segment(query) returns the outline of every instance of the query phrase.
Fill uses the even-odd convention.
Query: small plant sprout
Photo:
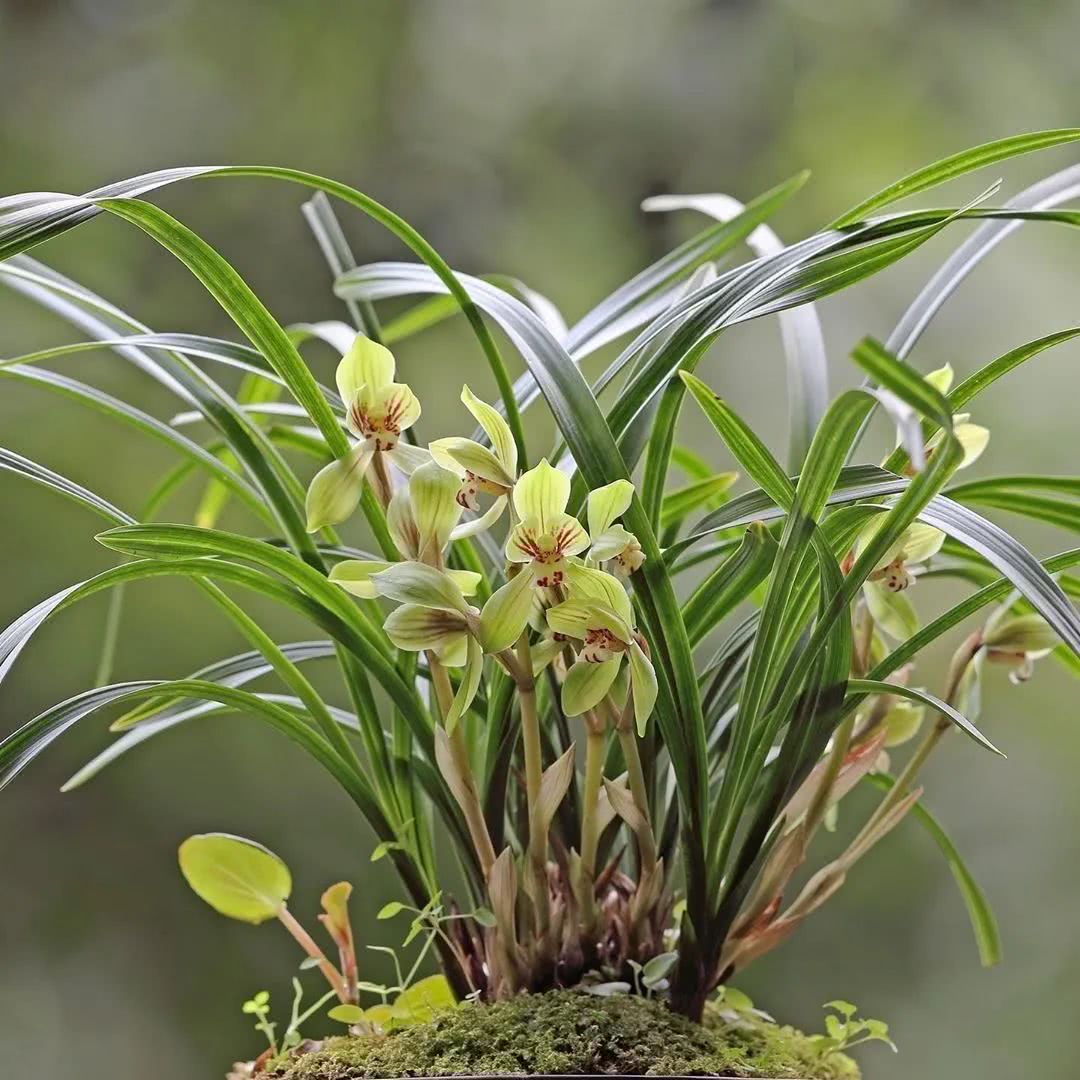
[[[396,874],[401,892],[379,915],[409,919],[390,985],[362,979],[345,881],[321,896],[325,951],[287,907],[293,881],[285,864],[260,844],[218,833],[189,838],[180,849],[181,869],[196,893],[230,919],[281,922],[328,982],[335,1020],[357,1030],[387,1030],[467,999],[499,1003],[523,993],[575,988],[653,997],[695,1021],[711,1000],[736,1023],[764,1022],[731,983],[805,924],[896,828],[921,827],[948,859],[985,965],[998,962],[1001,942],[989,903],[923,799],[923,767],[955,728],[966,738],[953,752],[1000,754],[1009,732],[980,730],[980,697],[1022,694],[1021,684],[1047,652],[1073,675],[1080,671],[1079,486],[1076,476],[995,474],[994,444],[976,420],[986,389],[1034,371],[1039,357],[1080,336],[1073,325],[952,368],[915,345],[946,299],[1008,227],[1075,229],[1080,215],[1057,205],[1075,189],[1070,169],[1007,201],[995,187],[953,208],[909,211],[894,204],[1018,155],[1078,142],[1080,129],[1019,135],[954,155],[886,187],[811,236],[784,247],[765,225],[807,182],[801,173],[742,205],[720,197],[649,204],[723,213],[569,325],[536,290],[456,272],[408,223],[350,186],[284,168],[173,169],[124,181],[85,198],[48,193],[0,201],[0,283],[75,326],[79,341],[0,361],[0,375],[71,397],[162,442],[176,458],[141,506],[117,507],[87,475],[68,477],[1,447],[0,468],[64,495],[107,523],[95,538],[116,564],[43,600],[0,633],[0,680],[40,626],[89,597],[178,577],[246,643],[185,677],[113,682],[109,669],[124,623],[113,608],[100,684],[42,711],[0,742],[0,785],[6,784],[70,727],[115,708],[114,740],[64,785],[76,788],[148,740],[201,716],[241,713],[300,747],[350,799],[374,837],[372,860]],[[254,174],[316,190],[305,211],[350,319],[284,327],[212,246],[150,201],[157,189],[202,174],[224,184]],[[232,339],[154,330],[25,253],[98,215],[122,219],[189,267],[237,327]],[[905,258],[961,221],[979,221],[960,254],[915,298],[893,333],[826,345],[815,304]],[[778,317],[783,334],[748,361],[789,388],[786,444],[771,447],[717,391],[723,364],[748,362],[728,345],[730,326]],[[50,365],[87,349],[106,349],[186,410],[169,424]],[[419,261],[354,265],[327,195],[384,225]],[[460,317],[470,383],[441,411],[427,395],[433,365],[449,366],[424,329]],[[887,1035],[837,1002],[824,1037],[834,1049]],[[1009,516],[1045,526],[1047,551],[1032,552],[1008,532]],[[863,439],[878,421],[894,447],[881,464]],[[923,657],[940,646],[953,658],[943,679]],[[828,385],[841,349],[852,359],[841,387]],[[272,1043],[267,1000],[250,1011]],[[173,496],[197,483],[194,517]],[[308,627],[300,641],[281,637],[298,617]],[[603,373],[587,362],[611,345]]]
[[[828,1003],[823,1007],[831,1011],[825,1016],[826,1034],[813,1036],[814,1042],[823,1056],[838,1052],[842,1052],[867,1042],[874,1041],[882,1042],[896,1053],[897,1047],[889,1037],[889,1026],[881,1020],[857,1018],[857,1007],[839,999]]]
[[[255,1029],[263,1034],[267,1039],[271,1054],[277,1055],[279,1051],[276,1035],[276,1025],[270,1021],[270,996],[268,991],[260,990],[242,1004],[243,1013],[254,1017]]]

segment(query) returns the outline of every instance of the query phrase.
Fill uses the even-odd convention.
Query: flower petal
[[[612,525],[598,535],[593,531],[589,557],[594,564],[603,562],[615,557],[637,538],[621,525]]]
[[[506,472],[511,478],[511,485],[517,473],[518,455],[513,435],[506,421],[497,409],[475,396],[467,385],[463,385],[461,399],[491,440],[492,448]]]
[[[467,662],[469,634],[463,633],[449,639],[434,650],[440,662],[447,667],[462,667]]]
[[[474,596],[482,579],[481,573],[473,571],[451,569],[444,571],[459,588],[465,597]]]
[[[419,531],[412,505],[411,497],[408,487],[403,487],[394,493],[387,508],[386,518],[388,529],[398,550],[404,558],[418,559],[420,539]]]
[[[1060,639],[1042,616],[1033,613],[1010,617],[1007,608],[1003,608],[988,621],[984,631],[983,643],[987,648],[1022,653],[1038,653],[1054,648]]]
[[[628,626],[615,612],[605,605],[581,600],[570,599],[550,608],[547,613],[548,626],[555,632],[579,639],[583,639],[589,629],[605,629],[625,644],[631,641],[632,635]]]
[[[459,437],[448,437],[430,442],[430,450],[433,457],[441,466],[461,478],[465,471],[471,472],[477,476],[508,488],[514,485],[514,479],[493,451],[470,439]]]
[[[545,457],[537,466],[520,476],[514,488],[514,505],[520,519],[536,521],[541,534],[550,530],[552,520],[564,513],[569,498],[571,483],[568,475],[551,466]]]
[[[457,478],[433,460],[417,469],[410,478],[409,487],[412,510],[417,529],[419,554],[422,558],[433,552],[441,552],[448,542],[452,530],[460,517],[462,509],[456,498],[459,486]]]
[[[944,534],[939,530],[918,522],[906,528],[900,536],[883,554],[876,564],[875,569],[880,569],[888,565],[901,556],[907,563],[916,564],[924,561],[938,552],[944,541]],[[874,518],[861,532],[855,544],[856,554],[860,553],[883,525],[886,519],[883,513]]]
[[[890,591],[876,582],[866,581],[864,585],[864,593],[869,611],[877,626],[897,642],[903,642],[917,632],[919,625],[918,616],[906,593]]]
[[[563,650],[564,644],[552,637],[545,637],[536,643],[531,649],[532,671],[533,675],[537,676],[551,663],[555,660]]]
[[[381,572],[393,564],[386,562],[367,560],[345,560],[334,565],[329,574],[329,580],[339,585],[352,595],[370,599],[378,595],[375,585],[370,580],[373,575]]]
[[[555,535],[558,547],[563,556],[570,556],[579,554],[589,547],[590,539],[588,534],[575,517],[565,514],[559,514],[553,519],[549,526],[551,532]]]
[[[315,532],[324,527],[345,521],[354,511],[360,500],[365,474],[374,452],[364,444],[357,444],[347,456],[331,463],[319,471],[310,483],[306,498],[307,532]]]
[[[629,654],[629,662],[637,732],[640,737],[645,733],[647,722],[653,710],[658,693],[658,685],[654,667],[639,645],[633,642]]]
[[[883,745],[888,748],[899,746],[909,741],[918,733],[925,715],[925,707],[904,699],[894,699],[895,703],[889,709],[882,721],[886,734]]]
[[[419,419],[422,410],[419,400],[407,384],[394,382],[390,382],[372,391],[369,386],[365,392],[370,395],[369,413],[373,420],[384,422],[398,433],[402,432],[413,425]]]
[[[366,386],[373,392],[392,382],[395,371],[394,357],[388,349],[358,333],[352,345],[339,362],[336,372],[336,381],[339,393],[347,408],[353,401],[361,387]]]
[[[629,506],[634,492],[633,484],[624,478],[592,491],[589,495],[587,502],[587,516],[589,532],[595,536],[608,530],[615,520],[623,514]]]
[[[915,523],[907,528],[901,536],[903,554],[907,562],[915,564],[922,563],[938,553],[942,546],[946,535],[941,531],[931,526],[920,523]]]
[[[467,656],[461,682],[453,700],[452,705],[444,721],[447,734],[452,733],[460,719],[469,708],[477,693],[483,668],[483,655],[479,642],[470,634],[467,639]]]
[[[407,476],[411,476],[416,469],[432,461],[432,455],[428,449],[400,440],[392,450],[386,452],[387,457],[399,471]]]
[[[412,603],[427,607],[468,614],[470,609],[457,583],[446,573],[424,564],[409,561],[394,564],[372,577],[378,594],[403,603]]]
[[[459,523],[450,533],[450,540],[464,539],[485,532],[493,526],[503,514],[508,501],[506,496],[499,496],[484,514],[467,521]]]
[[[570,563],[567,568],[566,576],[571,598],[590,600],[604,605],[612,610],[629,628],[634,625],[633,613],[629,598],[623,585],[619,580],[606,572],[577,563]]]
[[[567,674],[562,690],[562,704],[565,714],[570,717],[578,715],[594,707],[602,701],[617,676],[621,663],[621,657],[616,657],[597,663],[591,663],[581,660],[574,663]]]
[[[485,653],[497,653],[513,645],[527,624],[532,604],[534,587],[531,575],[523,570],[494,593],[485,604],[480,617],[480,635]]]
[[[924,377],[926,382],[936,389],[942,394],[947,394],[952,385],[954,378],[954,374],[951,364],[947,364],[942,367],[926,374]]]
[[[398,648],[412,652],[452,648],[458,640],[466,637],[465,620],[458,613],[407,603],[392,611],[384,620],[384,629],[393,644]]]
[[[954,428],[954,433],[963,450],[963,456],[958,468],[966,468],[975,462],[987,447],[990,436],[989,430],[985,427],[969,422],[958,423]]]

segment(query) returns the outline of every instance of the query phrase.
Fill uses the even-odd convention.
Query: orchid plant
[[[41,193],[0,200],[0,282],[74,325],[85,340],[2,361],[0,375],[61,392],[166,443],[179,458],[137,515],[12,450],[0,450],[0,466],[70,497],[109,522],[97,541],[123,558],[115,567],[48,597],[0,635],[0,673],[45,621],[91,595],[166,576],[187,578],[252,647],[185,677],[102,684],[38,714],[0,743],[0,781],[7,783],[70,726],[113,708],[116,739],[65,785],[74,789],[154,735],[210,713],[245,712],[301,745],[351,797],[401,879],[404,906],[433,922],[430,940],[454,997],[493,999],[556,987],[641,983],[638,972],[680,1012],[698,1018],[709,995],[783,941],[840,888],[862,856],[907,818],[925,825],[958,876],[984,963],[998,959],[998,933],[987,902],[922,799],[920,769],[953,727],[983,750],[998,751],[977,726],[988,661],[1008,663],[1019,682],[1050,652],[1075,673],[1080,639],[1076,548],[1039,559],[975,506],[1078,531],[1077,478],[1028,475],[956,480],[989,446],[968,405],[996,380],[1080,332],[1073,326],[1012,349],[954,385],[951,366],[923,375],[907,361],[922,331],[964,275],[1021,220],[1076,227],[1074,166],[999,206],[995,186],[960,209],[885,212],[897,200],[1019,154],[1078,141],[1073,129],[1017,136],[955,155],[899,180],[805,240],[785,246],[765,223],[806,181],[801,175],[744,205],[722,196],[666,197],[662,208],[703,211],[717,220],[614,292],[569,328],[551,302],[518,282],[456,273],[410,225],[354,188],[282,168],[177,169],[127,180],[78,197]],[[260,175],[317,189],[304,209],[351,320],[282,327],[220,253],[143,196],[173,181]],[[25,252],[101,213],[132,223],[182,261],[234,321],[245,342],[154,331]],[[189,882],[226,915],[281,919],[324,973],[348,1021],[363,1016],[345,884],[324,898],[325,923],[341,953],[336,965],[285,910],[289,873],[257,844],[216,839],[210,863],[180,852]],[[851,354],[865,381],[829,397],[816,301],[887,267],[962,219],[980,225],[917,298],[885,345],[867,337]],[[711,347],[733,323],[776,316],[782,322],[791,429],[784,465],[699,372]],[[463,386],[457,433],[428,431],[422,389],[424,327],[462,313],[492,374],[481,394]],[[176,395],[183,411],[170,425],[49,365],[91,349],[107,349]],[[385,224],[421,261],[357,266],[327,195]],[[864,821],[844,811],[847,846],[822,864],[812,843],[851,791],[869,786],[882,794]],[[320,636],[281,644],[234,596],[258,595],[306,617]],[[927,622],[921,597],[939,578],[958,578],[976,589]],[[897,446],[879,466],[865,460],[862,437],[875,413],[897,430]],[[926,689],[914,663],[939,641],[955,651],[943,687]],[[685,446],[679,421],[687,404],[704,414],[721,441],[711,448]],[[209,481],[194,523],[174,520],[169,498],[199,476]],[[545,406],[554,424],[546,458],[524,439],[523,413]],[[304,673],[318,659],[335,663],[342,699],[329,702]],[[318,382],[306,352],[322,341],[337,353],[335,390]],[[601,377],[587,380],[580,361],[616,341],[620,347]],[[405,313],[386,320],[383,300],[419,296]],[[726,446],[746,485],[713,463]],[[247,686],[268,673],[281,684],[272,691]],[[114,599],[105,652],[121,623]],[[502,329],[514,355],[498,346],[488,322]],[[458,870],[435,857],[450,844]]]

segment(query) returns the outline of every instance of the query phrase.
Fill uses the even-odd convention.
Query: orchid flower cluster
[[[348,559],[335,564],[329,578],[357,597],[389,599],[399,605],[385,620],[384,629],[396,648],[429,653],[445,667],[463,669],[460,685],[443,722],[451,732],[476,695],[485,653],[514,671],[513,649],[531,629],[540,636],[531,651],[530,677],[552,664],[561,669],[561,709],[571,718],[599,707],[615,685],[626,659],[637,730],[643,734],[657,695],[656,676],[624,585],[645,561],[638,540],[618,522],[633,498],[633,484],[621,479],[589,493],[587,500],[588,531],[568,512],[571,478],[545,460],[519,474],[517,445],[503,415],[464,386],[461,399],[487,436],[490,446],[464,437],[441,438],[425,449],[405,441],[405,433],[421,416],[421,404],[407,384],[394,382],[395,362],[390,350],[360,334],[337,366],[336,382],[346,409],[348,429],[358,440],[347,456],[324,467],[311,482],[306,503],[310,532],[346,521],[357,508],[369,469],[385,503],[387,525],[401,558],[399,562]],[[508,580],[479,608],[470,603],[480,584],[480,573],[446,566],[448,544],[490,530],[506,514],[511,518],[505,548]],[[481,514],[480,495],[493,500]],[[476,515],[462,522],[465,510]]]
[[[344,268],[333,254],[334,290],[358,321],[282,326],[220,253],[145,197],[194,173],[178,168],[116,184],[109,199],[30,193],[0,205],[0,281],[95,337],[3,360],[3,376],[76,399],[166,443],[175,457],[137,517],[78,479],[0,446],[0,469],[58,492],[109,523],[96,539],[119,563],[42,601],[0,632],[0,680],[40,626],[82,599],[143,580],[183,577],[246,642],[249,652],[217,659],[183,678],[109,682],[122,616],[111,606],[98,687],[49,706],[0,740],[0,787],[8,783],[70,727],[114,707],[113,741],[66,783],[74,789],[157,734],[210,712],[239,711],[299,745],[349,797],[376,837],[372,859],[386,859],[447,980],[445,998],[491,1000],[559,987],[636,988],[648,964],[673,1010],[699,1020],[710,996],[783,941],[839,890],[860,859],[904,820],[923,824],[949,858],[985,964],[1000,953],[990,907],[921,798],[921,767],[953,728],[995,753],[977,722],[993,664],[1021,683],[1045,655],[1080,672],[1079,548],[1038,557],[982,508],[1080,532],[1080,490],[1075,477],[1019,474],[956,480],[988,447],[989,433],[967,411],[979,393],[1080,331],[1061,329],[989,360],[955,387],[950,365],[925,374],[870,336],[850,352],[864,383],[832,394],[816,302],[889,266],[971,214],[1072,228],[1078,221],[1044,200],[1076,184],[1069,170],[1001,207],[884,213],[895,201],[1024,152],[1080,141],[1080,129],[999,139],[910,174],[798,243],[784,247],[767,222],[803,185],[801,174],[742,205],[724,196],[666,197],[646,209],[691,209],[721,217],[598,302],[574,327],[531,287],[460,277],[411,226],[348,185],[286,170],[214,169],[216,177],[261,175],[314,186],[375,217],[423,261]],[[99,215],[122,216],[193,269],[248,342],[148,330],[109,301],[22,253]],[[381,341],[406,339],[461,310],[502,395],[494,405],[464,386],[460,400],[480,431],[420,442],[421,403]],[[791,393],[785,463],[709,383],[707,353],[731,324],[778,318]],[[253,896],[293,932],[351,1018],[362,1003],[350,943],[335,921],[336,964],[290,922],[283,869],[244,840],[218,843],[196,890],[232,917],[247,917]],[[48,366],[54,358],[104,347],[156,379],[185,409],[169,423]],[[948,273],[935,276],[903,317],[907,351],[962,278],[996,243],[980,230]],[[317,627],[318,640],[281,642],[244,607],[248,593]],[[861,439],[877,409],[895,421],[899,443],[879,467],[861,459]],[[523,412],[534,406],[554,420],[560,449],[538,463],[525,444]],[[681,428],[688,411],[705,420],[740,472],[722,472]],[[975,590],[927,621],[919,582],[951,578]],[[338,251],[342,228],[322,193],[305,213],[324,253]],[[303,351],[316,338],[337,349],[336,396],[320,384]],[[919,686],[918,657],[957,635],[940,687]],[[843,850],[802,878],[821,830],[843,821]],[[362,512],[379,553],[369,555],[336,530]],[[308,661],[333,657],[335,705],[307,677]],[[191,476],[207,485],[194,517],[171,500]],[[620,341],[619,354],[591,381],[579,359]],[[840,805],[852,790],[880,792],[859,822]],[[379,306],[390,295],[415,304],[389,333]],[[245,370],[237,390],[215,376]],[[235,532],[219,524],[225,507],[241,524]],[[744,241],[754,258],[730,266]]]

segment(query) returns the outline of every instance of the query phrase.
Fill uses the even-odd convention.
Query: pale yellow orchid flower
[[[359,333],[351,346],[338,364],[336,378],[338,390],[346,409],[346,427],[359,440],[346,456],[329,464],[314,477],[307,492],[307,527],[310,532],[344,521],[353,513],[361,496],[364,478],[376,455],[408,475],[431,457],[427,451],[403,441],[401,435],[420,417],[421,405],[407,384],[394,382],[395,362],[391,351]]]
[[[480,508],[478,496],[482,493],[495,496],[497,511],[484,516],[490,526],[501,513],[517,479],[518,453],[513,435],[503,416],[492,406],[479,398],[465,385],[462,390],[461,399],[485,432],[491,443],[490,448],[468,438],[450,437],[433,441],[429,447],[432,457],[442,466],[459,477],[460,487],[457,497],[463,508],[478,512]]]
[[[547,613],[548,626],[558,635],[582,642],[578,658],[568,671],[562,689],[562,706],[567,716],[576,716],[597,706],[609,691],[618,676],[624,656],[629,660],[631,689],[638,733],[643,734],[657,696],[657,681],[654,669],[633,629],[633,612],[624,588],[617,579],[601,571],[574,564],[570,571],[572,598],[550,608]]]
[[[883,555],[863,585],[863,592],[870,614],[879,628],[898,641],[904,641],[918,630],[918,618],[913,606],[905,594],[917,578],[910,568],[925,562],[939,551],[944,541],[944,532],[919,522],[908,527]],[[860,535],[854,547],[857,556],[885,521],[883,516],[869,524]]]
[[[640,544],[635,536],[616,521],[628,508],[632,499],[634,488],[628,480],[618,480],[590,493],[586,504],[591,543],[587,561],[590,566],[605,566],[620,577],[628,577],[643,565],[645,558]]]

